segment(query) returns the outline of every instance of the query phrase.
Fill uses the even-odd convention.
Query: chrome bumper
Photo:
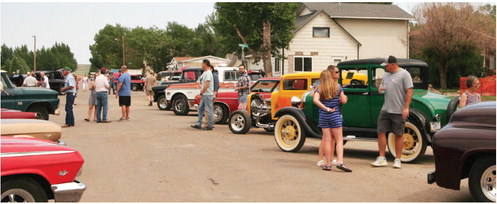
[[[78,202],[81,198],[83,194],[86,189],[86,185],[77,181],[74,181],[74,182],[52,185],[51,188],[54,194],[55,203],[56,202]]]

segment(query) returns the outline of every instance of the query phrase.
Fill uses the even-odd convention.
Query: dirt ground
[[[171,111],[161,111],[155,106],[148,106],[144,92],[133,92],[130,121],[117,122],[121,113],[113,94],[109,99],[109,119],[112,123],[105,124],[85,121],[89,92],[79,92],[77,99],[77,104],[74,108],[76,120],[76,127],[64,129],[62,139],[70,146],[80,151],[85,159],[82,175],[77,179],[89,186],[81,201],[86,202],[98,201],[102,202],[197,201],[323,201],[372,201],[415,202],[472,201],[467,186],[467,180],[462,181],[461,191],[444,189],[426,182],[427,173],[435,169],[431,147],[419,162],[412,164],[403,164],[400,170],[392,168],[393,159],[389,158],[389,167],[373,168],[370,164],[377,157],[377,146],[376,142],[356,141],[348,142],[345,146],[345,162],[354,172],[345,173],[335,169],[331,172],[323,171],[316,166],[319,140],[310,138],[299,153],[284,153],[277,147],[272,134],[255,128],[245,135],[233,135],[227,126],[218,124],[213,131],[201,131],[188,127],[197,120],[196,112],[191,112],[189,116],[177,116]],[[50,120],[64,125],[65,110],[64,112],[65,97],[61,95],[61,116],[51,115]]]

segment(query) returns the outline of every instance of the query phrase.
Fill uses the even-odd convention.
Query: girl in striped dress
[[[340,72],[337,67],[333,67],[333,68],[322,71],[320,78],[320,83],[319,87],[315,92],[313,100],[315,104],[319,107],[319,122],[318,126],[321,128],[323,133],[322,142],[323,151],[326,159],[326,164],[322,169],[330,172],[332,168],[331,163],[333,159],[336,145],[337,162],[336,167],[341,170],[347,172],[353,171],[343,164],[343,145],[342,118],[340,104],[344,104],[347,102],[347,98],[338,82]]]

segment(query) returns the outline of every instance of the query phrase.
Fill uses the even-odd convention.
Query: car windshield
[[[2,73],[1,76],[1,78],[2,84],[4,88],[11,87],[16,87],[10,80],[6,73]]]
[[[252,81],[256,81],[264,76],[261,75],[263,74],[257,73],[253,73],[249,74],[249,76],[251,80]]]
[[[197,80],[196,71],[194,70],[190,70],[192,71],[184,71],[181,79],[186,82],[195,82]]]
[[[251,87],[251,91],[254,92],[272,92],[272,91],[277,85],[279,81],[273,80],[259,80]]]

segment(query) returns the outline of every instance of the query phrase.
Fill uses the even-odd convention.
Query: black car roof
[[[375,64],[379,65],[383,63],[384,62],[384,58],[371,58],[369,59],[365,59],[353,60],[341,62],[336,66],[360,65],[371,64]],[[415,59],[399,58],[397,60],[400,67],[408,67],[417,66],[428,67],[427,63],[423,61]]]

